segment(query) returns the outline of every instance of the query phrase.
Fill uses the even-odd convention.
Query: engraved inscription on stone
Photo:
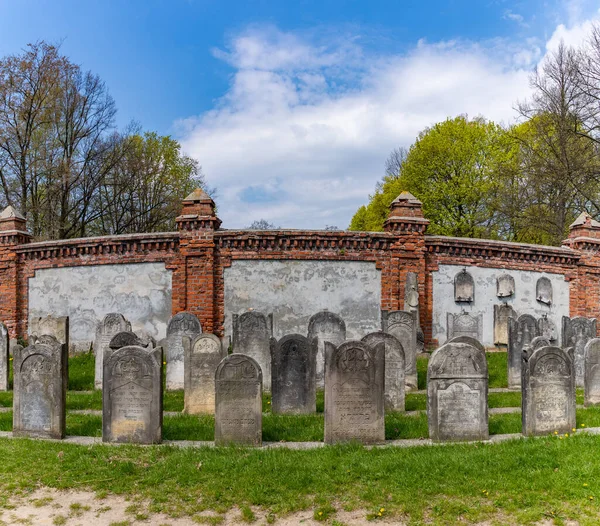
[[[513,296],[515,292],[515,283],[514,278],[508,274],[504,274],[497,278],[497,297],[504,298]]]
[[[269,340],[272,335],[272,314],[266,316],[262,313],[255,311],[250,311],[239,315],[232,315],[233,325],[233,352],[237,354],[241,354],[252,357],[259,365],[263,374],[262,385],[265,390],[271,391],[271,369],[270,346]]]
[[[580,317],[571,318],[567,317],[563,317],[562,336],[563,348],[574,347],[574,353],[575,381],[577,387],[584,387],[584,358],[585,346],[589,340],[596,337],[596,319],[591,319]]]
[[[538,336],[534,338],[530,342],[529,346],[533,352],[534,351],[538,349],[542,347],[551,346],[550,341],[542,336]]]
[[[329,342],[336,346],[338,346],[346,340],[346,325],[343,319],[338,315],[332,312],[326,311],[322,311],[315,314],[310,318],[308,326],[308,338],[311,342],[316,337],[318,341],[317,364],[316,376],[317,380],[317,387],[323,388],[324,384],[324,346],[325,342]]]
[[[500,305],[494,305],[494,343],[497,345],[508,345],[508,320],[511,318],[517,318],[517,315],[512,306],[505,304]]]
[[[0,391],[7,391],[9,388],[9,333],[5,324],[0,322]]]
[[[472,276],[464,269],[455,276],[454,285],[454,296],[455,302],[463,302],[470,303],[474,301],[474,281]]]
[[[29,327],[29,333],[30,337],[38,337],[44,335],[49,335],[53,336],[62,344],[67,344],[67,349],[69,345],[69,317],[57,317],[48,315],[44,317],[35,317],[30,320]]]
[[[223,356],[221,341],[214,334],[203,334],[192,340],[187,337],[183,337],[184,354],[185,385],[184,412],[190,414],[214,414],[215,408],[215,372]]]
[[[182,337],[194,338],[202,333],[201,323],[194,314],[187,312],[180,312],[171,318],[167,328],[166,369],[166,389],[171,390],[184,389],[184,351]]]
[[[404,310],[410,312],[414,312],[416,316],[417,332],[417,352],[424,352],[424,333],[420,324],[419,305],[418,282],[418,275],[414,272],[408,272],[406,276]]]
[[[473,436],[479,436],[480,428],[479,415],[482,395],[480,390],[476,389],[472,390],[467,383],[457,382],[451,383],[446,389],[440,388],[437,392],[437,401],[439,429],[440,436],[453,438],[456,437],[461,437],[465,434]]]
[[[534,338],[540,335],[539,330],[538,321],[532,316],[528,314],[524,314],[515,319],[509,319],[509,325],[508,362],[508,386],[515,388],[521,386],[521,374],[522,356],[523,348],[529,345]]]
[[[556,344],[558,338],[556,325],[545,313],[538,321],[539,334],[544,338],[548,340],[552,344]]]
[[[584,399],[584,404],[588,406],[600,404],[600,338],[593,338],[586,343],[584,354],[585,372],[584,376],[585,380],[584,385],[585,392]]]
[[[552,305],[553,295],[552,284],[549,278],[542,276],[537,280],[536,287],[536,299],[541,303],[548,305]]]
[[[482,313],[476,316],[472,316],[466,313],[457,314],[447,313],[447,339],[449,340],[458,336],[468,336],[482,342]]]
[[[120,313],[108,313],[98,325],[94,342],[95,366],[95,389],[102,389],[103,367],[103,357],[105,350],[109,349],[110,342],[113,337],[120,332],[127,331],[131,331],[131,324]]]
[[[417,345],[417,321],[415,312],[395,311],[382,311],[382,325],[383,331],[395,337],[400,342],[404,352],[405,366],[405,386],[406,390],[415,390],[418,388],[416,363]]]

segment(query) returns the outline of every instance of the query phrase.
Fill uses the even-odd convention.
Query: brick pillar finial
[[[179,230],[208,229],[216,230],[221,226],[221,221],[216,215],[216,207],[212,198],[201,189],[197,188],[183,200],[181,213],[176,219]]]
[[[592,218],[592,216],[586,212],[582,212],[579,216],[569,227],[569,234],[567,240],[563,241],[563,245],[570,246],[578,238],[593,238],[600,239],[600,222]]]
[[[422,202],[409,192],[405,191],[400,194],[391,204],[388,217],[384,224],[384,230],[390,232],[398,232],[403,231],[424,233],[429,223],[424,217],[422,209]]]
[[[29,242],[31,236],[27,230],[27,223],[25,217],[12,206],[8,205],[0,214],[0,244],[4,244],[17,245]]]

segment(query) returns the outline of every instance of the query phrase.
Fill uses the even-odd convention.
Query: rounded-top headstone
[[[461,335],[462,336],[457,336],[451,339],[449,342],[460,343],[465,343],[473,346],[480,350],[480,351],[485,352],[485,348],[480,341],[475,338],[469,336]]]
[[[593,338],[587,342],[584,353],[585,359],[585,379],[584,386],[585,390],[584,403],[587,406],[600,404],[600,338]]]
[[[128,331],[124,331],[118,333],[111,338],[109,345],[109,349],[116,350],[128,346],[137,346],[147,348],[148,343],[141,339],[139,336],[132,332]]]
[[[193,339],[183,336],[185,378],[184,385],[184,412],[188,414],[215,414],[215,371],[223,357],[222,344],[218,337],[209,333],[204,333]]]

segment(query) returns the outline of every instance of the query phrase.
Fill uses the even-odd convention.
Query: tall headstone
[[[475,293],[473,276],[464,269],[455,276],[454,285],[454,296],[455,302],[464,303],[472,303],[474,300],[474,293]]]
[[[600,404],[600,338],[593,338],[587,342],[585,347],[584,358],[585,367],[584,368],[585,372],[584,377],[585,381],[584,390],[584,405],[588,406]]]
[[[417,352],[424,352],[424,333],[420,324],[419,302],[418,285],[418,275],[414,272],[408,272],[406,276],[404,310],[410,312],[414,312],[416,317],[417,331]]]
[[[346,325],[343,319],[338,315],[332,312],[326,311],[322,311],[313,315],[310,319],[308,325],[308,339],[312,341],[316,337],[318,341],[317,364],[317,387],[323,388],[324,384],[324,370],[325,356],[324,352],[325,346],[325,342],[329,342],[336,346],[338,346],[346,340]]]
[[[522,408],[522,433],[527,436],[536,435],[545,435],[555,432],[561,433],[570,432],[576,423],[575,402],[575,390],[573,365],[569,356],[559,347],[546,346],[533,351],[528,346],[523,353]]]
[[[556,344],[558,338],[556,325],[545,313],[538,321],[539,332],[542,337],[546,339],[552,344]]]
[[[494,343],[497,345],[508,345],[508,323],[510,318],[517,318],[517,315],[512,306],[508,304],[502,304],[500,305],[494,305]]]
[[[201,323],[194,314],[187,312],[180,312],[171,318],[167,327],[166,370],[166,389],[171,390],[184,389],[184,360],[183,337],[194,338],[202,333]]]
[[[384,375],[385,371],[385,344],[379,343],[374,348],[361,341],[348,341],[337,347],[327,341],[325,346],[325,443],[329,444],[355,440],[365,444],[377,443],[385,441]]]
[[[482,341],[482,313],[475,316],[463,312],[459,314],[447,313],[447,339],[449,340],[460,335],[468,336],[477,340]]]
[[[528,314],[524,314],[515,319],[509,319],[509,337],[507,363],[508,361],[508,386],[512,388],[516,388],[521,386],[521,374],[522,356],[523,348],[529,345],[534,338],[540,335],[537,320],[532,316]]]
[[[10,339],[8,330],[4,323],[0,323],[0,391],[9,391],[9,343]]]
[[[272,393],[272,413],[301,414],[316,413],[316,359],[318,348],[318,342],[316,338],[311,341],[299,334],[291,334],[285,336],[278,341],[272,338],[271,345],[272,379],[271,383]]]
[[[514,295],[515,291],[515,283],[514,278],[508,274],[504,274],[497,278],[497,297],[502,298],[510,297]]]
[[[264,390],[271,391],[271,370],[270,341],[273,331],[273,319],[272,314],[267,316],[262,313],[255,311],[249,311],[239,315],[234,314],[232,317],[233,325],[233,353],[240,354],[251,357],[257,362],[261,369],[262,375],[262,386]]]
[[[95,356],[95,381],[94,385],[96,389],[102,389],[103,365],[103,358],[104,350],[109,347],[110,342],[113,336],[120,332],[127,331],[131,331],[131,324],[126,320],[122,314],[116,313],[108,313],[98,325],[93,347]]]
[[[225,357],[218,366],[215,375],[215,392],[216,396],[215,419],[215,441],[216,445],[238,444],[243,445],[260,446],[262,442],[262,372],[259,363],[251,357],[239,354],[232,354]]]
[[[575,359],[574,363],[575,371],[575,381],[577,387],[584,387],[584,356],[585,346],[589,340],[596,337],[597,333],[595,318],[591,319],[580,317],[570,318],[563,315],[562,332],[562,348],[573,347]]]
[[[188,414],[214,414],[215,408],[215,384],[214,380],[217,367],[224,356],[221,340],[213,334],[204,333],[193,339],[183,336],[184,356],[184,370],[185,374],[184,389],[184,412]]]
[[[52,335],[62,344],[67,344],[67,351],[69,348],[69,316],[57,317],[48,315],[44,317],[35,317],[30,320],[28,329],[29,336],[34,338],[44,335]]]
[[[381,331],[368,334],[361,340],[372,348],[383,342],[385,347],[385,372],[384,387],[385,409],[392,411],[405,411],[405,363],[404,352],[402,345],[398,339],[390,334]]]
[[[547,305],[551,305],[553,298],[553,293],[552,284],[549,278],[542,276],[537,280],[536,287],[536,297],[537,301]]]
[[[68,376],[68,353],[66,344],[49,345],[45,344],[34,344],[22,349],[15,348],[13,357],[14,377],[13,416],[13,436],[19,436],[61,438],[65,437],[66,395]]]
[[[125,346],[104,357],[103,388],[103,417],[102,438],[104,442],[151,444],[161,443],[162,438],[162,386],[163,352],[162,348],[149,349],[137,346]]]
[[[405,366],[405,386],[406,390],[414,390],[418,389],[418,384],[416,360],[417,348],[417,320],[414,312],[396,311],[382,311],[382,326],[383,332],[390,334],[400,341],[404,352]]]
[[[470,440],[486,440],[488,436],[488,374],[486,356],[482,349],[468,343],[453,340],[435,350],[429,361],[427,376],[427,411],[430,438],[435,441]]]

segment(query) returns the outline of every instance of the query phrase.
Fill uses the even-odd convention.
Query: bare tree
[[[385,176],[394,178],[399,177],[401,170],[403,164],[405,160],[408,153],[406,149],[402,147],[397,147],[392,150],[386,160],[385,165]]]
[[[279,229],[281,228],[276,226],[272,223],[271,223],[265,219],[261,218],[261,219],[253,221],[246,229],[253,230],[272,230]]]

